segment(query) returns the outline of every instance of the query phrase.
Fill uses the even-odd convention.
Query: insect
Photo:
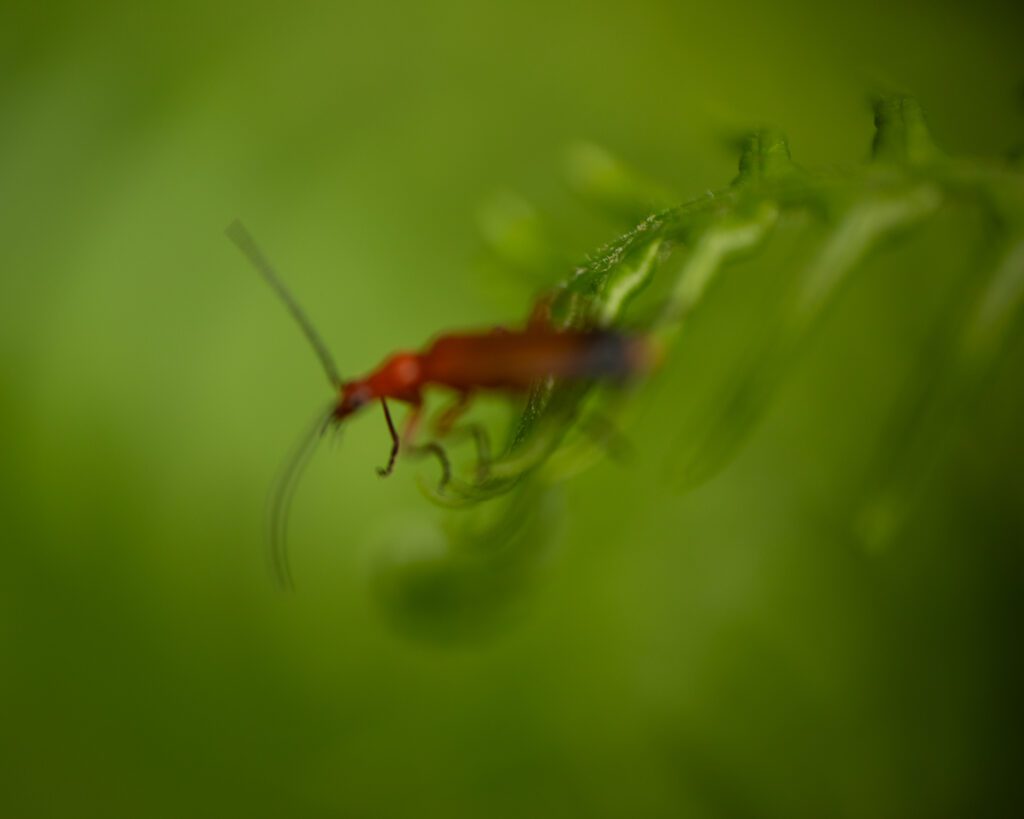
[[[330,353],[300,305],[290,293],[245,227],[237,220],[225,232],[287,306],[317,354],[334,393],[327,408],[320,412],[279,475],[268,505],[268,530],[272,567],[283,586],[291,585],[285,545],[288,515],[295,488],[319,438],[332,426],[339,427],[345,420],[371,404],[380,403],[392,443],[386,466],[377,468],[379,476],[391,475],[400,450],[435,455],[442,467],[441,489],[451,476],[447,455],[437,440],[421,445],[415,443],[424,408],[424,390],[429,387],[444,387],[455,393],[455,400],[439,417],[433,427],[439,438],[448,433],[470,405],[473,395],[482,390],[522,395],[543,378],[622,381],[649,368],[653,355],[645,337],[627,335],[604,329],[564,330],[551,325],[545,299],[538,304],[525,328],[517,330],[497,328],[482,331],[439,335],[424,350],[396,352],[365,377],[343,380]],[[397,432],[388,401],[406,403],[410,408],[402,435]],[[485,447],[478,442],[479,455],[484,458]]]

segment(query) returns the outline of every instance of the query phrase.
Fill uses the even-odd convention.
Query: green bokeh
[[[268,577],[261,547],[265,490],[300,426],[328,397],[314,358],[282,309],[222,235],[237,215],[261,238],[349,374],[364,371],[393,349],[417,346],[439,329],[517,322],[525,313],[537,282],[502,277],[485,264],[476,226],[481,204],[508,190],[535,201],[569,258],[579,258],[620,231],[614,221],[588,214],[564,187],[564,146],[583,138],[609,147],[685,200],[735,176],[733,141],[748,126],[782,126],[801,165],[819,167],[862,161],[871,143],[870,93],[893,89],[915,93],[948,154],[996,155],[1021,140],[1022,18],[1009,3],[822,4],[790,3],[422,3],[151,9],[132,4],[20,4],[0,14],[0,505],[4,562],[0,588],[0,813],[13,816],[697,816],[959,816],[998,812],[1019,773],[1024,443],[1020,439],[1022,350],[1019,332],[896,543],[879,555],[861,548],[849,520],[897,388],[911,377],[940,295],[985,233],[956,213],[883,257],[838,303],[735,461],[707,485],[682,495],[669,478],[679,413],[700,403],[699,381],[729,367],[789,252],[783,246],[725,285],[694,328],[693,343],[641,392],[630,465],[603,464],[568,483],[541,525],[551,542],[501,622],[450,644],[402,626],[387,605],[388,568],[437,549],[439,513],[417,491],[415,463],[382,482],[371,471],[387,453],[386,428],[374,413],[353,422],[339,450],[319,453],[296,500],[292,531],[297,594],[281,595]]]

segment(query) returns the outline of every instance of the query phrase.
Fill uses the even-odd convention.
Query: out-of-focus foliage
[[[280,8],[243,5],[15,4],[0,14],[0,502],[4,567],[0,580],[0,800],[9,816],[835,816],[1009,815],[1017,798],[1024,510],[1021,371],[1021,19],[1013,4],[669,3],[444,3]],[[284,312],[222,236],[234,216],[252,227],[350,376],[442,330],[521,322],[534,298],[563,282],[557,316],[656,334],[666,351],[660,371],[627,390],[539,391],[524,408],[482,400],[472,417],[508,438],[486,482],[474,480],[472,444],[452,442],[461,482],[432,506],[433,464],[408,461],[386,482],[373,477],[389,443],[380,417],[354,419],[337,448],[321,447],[296,498],[291,533],[297,593],[277,593],[261,552],[264,493],[299,424],[327,399],[315,360]],[[881,89],[875,132],[864,100]]]
[[[986,378],[1000,362],[1024,311],[1024,176],[1008,162],[947,159],[934,144],[917,101],[891,95],[877,100],[871,162],[859,167],[815,173],[794,165],[785,136],[775,130],[758,131],[744,140],[738,174],[728,188],[645,217],[545,295],[555,322],[566,329],[626,327],[626,306],[650,285],[659,267],[675,273],[658,312],[641,329],[662,356],[669,355],[715,279],[737,255],[753,259],[778,233],[790,233],[799,263],[777,286],[783,295],[765,316],[769,330],[739,366],[720,375],[725,386],[701,397],[695,417],[682,432],[666,427],[678,439],[667,480],[686,490],[711,479],[735,455],[850,276],[876,251],[895,239],[907,241],[944,210],[973,209],[986,242],[969,257],[932,319],[940,337],[896,396],[874,467],[865,472],[865,497],[851,495],[852,527],[868,549],[886,548],[896,536],[911,503],[983,392]],[[488,622],[481,609],[508,605],[508,595],[492,592],[482,575],[502,576],[504,589],[512,588],[526,575],[509,567],[540,558],[541,532],[522,536],[523,522],[535,519],[534,508],[564,475],[594,461],[594,448],[609,447],[613,423],[585,403],[601,385],[550,382],[535,387],[513,429],[506,454],[488,465],[489,474],[466,485],[458,481],[427,493],[437,503],[459,509],[500,500],[502,513],[489,512],[490,525],[455,527],[447,558],[457,569],[425,596],[420,582],[408,584],[413,624],[435,619],[463,626]],[[569,174],[582,190],[616,190],[598,198],[611,213],[629,213],[653,186],[632,180],[626,168],[590,147],[591,168],[574,155]],[[513,212],[503,232],[490,225],[501,255],[516,264],[536,242]],[[571,428],[583,428],[583,441],[565,438]],[[439,555],[431,553],[426,561],[436,575]],[[397,570],[419,574],[423,568],[414,563]],[[585,431],[597,418],[604,430]],[[463,570],[468,556],[475,571]]]

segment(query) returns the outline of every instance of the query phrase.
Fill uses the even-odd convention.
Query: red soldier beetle
[[[403,442],[409,451],[434,454],[442,465],[441,489],[451,476],[448,458],[436,440],[421,446],[414,443],[423,410],[423,390],[428,387],[448,388],[456,393],[456,401],[441,414],[435,426],[438,435],[446,435],[468,407],[474,394],[482,390],[522,395],[543,378],[623,381],[648,369],[653,361],[652,349],[645,337],[627,335],[604,329],[558,329],[550,323],[547,300],[540,300],[524,330],[495,329],[439,336],[422,352],[398,352],[361,379],[342,380],[331,354],[300,305],[290,293],[245,227],[236,219],[225,232],[285,304],[315,350],[335,394],[325,411],[320,413],[279,475],[268,508],[268,530],[273,568],[283,586],[291,585],[285,550],[288,513],[295,488],[320,436],[331,426],[337,426],[370,403],[380,402],[392,442],[387,464],[377,469],[380,476],[390,475]],[[387,400],[406,403],[411,407],[402,436],[397,432]],[[484,447],[478,443],[479,454],[483,458]]]

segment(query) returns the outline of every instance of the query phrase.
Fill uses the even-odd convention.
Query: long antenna
[[[246,257],[282,300],[301,328],[317,354],[332,386],[339,387],[342,381],[335,363],[325,344],[301,307],[283,283],[251,235],[241,222],[236,219],[226,228],[226,234]]]
[[[333,402],[320,412],[304,433],[282,466],[271,488],[266,509],[266,529],[269,560],[272,572],[281,588],[289,591],[293,586],[287,548],[288,525],[293,497],[303,473],[319,441],[330,423],[336,407]]]

